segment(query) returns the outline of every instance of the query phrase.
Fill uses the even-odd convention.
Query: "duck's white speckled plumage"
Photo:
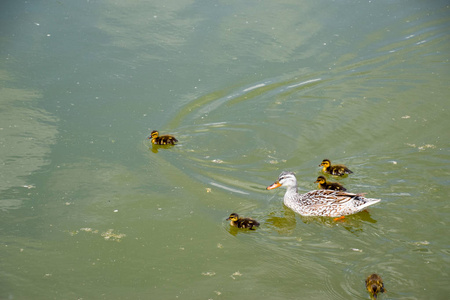
[[[341,191],[325,190],[317,190],[308,192],[304,194],[298,194],[297,189],[297,181],[294,173],[283,171],[280,175],[277,181],[267,189],[272,189],[283,185],[287,190],[284,196],[284,204],[295,212],[296,212],[304,216],[319,216],[338,217],[353,214],[361,211],[369,206],[379,202],[381,199],[366,198],[359,194],[350,193]]]

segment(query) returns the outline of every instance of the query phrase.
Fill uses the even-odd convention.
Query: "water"
[[[448,294],[450,241],[448,235],[449,145],[449,110],[450,6],[444,1],[175,1],[53,1],[10,1],[1,5],[0,179],[1,251],[0,299],[296,299],[370,299],[364,287],[364,278],[374,271],[383,277],[387,291],[380,299],[446,299]],[[284,169],[296,172],[301,192],[315,189],[314,180],[321,174],[318,166],[324,157],[349,166],[355,173],[339,180],[348,190],[383,200],[375,206],[340,223],[327,218],[302,218],[282,205],[283,190],[265,191]],[[262,226],[254,232],[231,230],[225,220],[232,211],[257,219]],[[170,149],[153,149],[146,138],[153,129],[176,135],[180,144]]]

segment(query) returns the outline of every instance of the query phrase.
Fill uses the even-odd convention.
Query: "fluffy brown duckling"
[[[338,165],[331,165],[331,163],[329,159],[324,159],[320,165],[318,166],[323,166],[323,167],[322,171],[329,174],[333,175],[342,176],[346,174],[349,174],[354,173],[344,165],[336,164]]]
[[[233,213],[225,220],[230,220],[230,225],[235,227],[242,228],[247,228],[251,230],[255,230],[254,229],[253,227],[257,227],[261,224],[255,220],[251,218],[241,218],[237,213]]]
[[[318,187],[321,189],[329,190],[346,191],[346,188],[339,183],[335,182],[327,182],[326,178],[325,177],[321,175],[322,176],[319,176],[315,182],[316,183],[318,183]]]
[[[148,138],[149,139],[151,139],[151,143],[157,145],[175,145],[176,141],[177,143],[178,141],[174,136],[170,135],[165,135],[159,136],[159,132],[157,130],[153,130]]]
[[[382,279],[379,275],[374,273],[368,276],[365,282],[367,291],[371,294],[374,299],[377,299],[377,295],[379,292],[383,293],[385,292],[384,285]]]

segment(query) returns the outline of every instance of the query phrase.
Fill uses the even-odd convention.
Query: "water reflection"
[[[161,149],[170,149],[174,147],[176,145],[159,145],[151,144],[151,147],[149,149],[154,153],[159,153],[157,152]]]
[[[283,216],[279,216],[279,211],[274,211],[270,212],[266,221],[268,225],[282,235],[290,235],[295,231],[297,223],[297,215],[304,224],[320,224],[326,227],[332,227],[341,226],[353,234],[357,235],[362,232],[363,232],[365,223],[376,223],[377,221],[371,217],[369,212],[366,210],[353,215],[347,216],[345,218],[335,221],[334,218],[328,217],[312,217],[302,216],[295,213],[287,207],[283,205],[284,209],[283,212]]]
[[[288,235],[293,233],[296,227],[296,215],[293,211],[288,208],[284,206],[283,216],[278,216],[278,212],[270,212],[268,217],[266,221],[266,223],[270,225],[270,227],[276,230],[279,234],[284,235]]]
[[[228,224],[226,225],[228,226],[227,230],[231,235],[236,236],[239,234],[250,234],[255,232],[258,231],[258,228],[250,230],[251,229],[244,229],[235,227]]]
[[[318,223],[323,225],[329,227],[341,226],[353,234],[357,235],[363,232],[365,223],[371,223],[373,224],[377,222],[376,220],[372,218],[367,210],[352,215],[346,216],[344,218],[337,220],[333,218],[321,217],[307,217],[299,216],[303,223],[307,224],[314,223]]]

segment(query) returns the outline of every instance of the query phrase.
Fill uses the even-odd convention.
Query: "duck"
[[[339,183],[335,182],[327,182],[326,178],[325,177],[321,175],[322,176],[319,176],[315,182],[316,183],[318,183],[318,187],[321,189],[333,190],[346,191],[347,189]]]
[[[318,166],[323,166],[322,172],[330,174],[332,175],[343,176],[346,174],[349,174],[354,173],[351,170],[344,165],[339,164],[333,165],[331,165],[331,161],[328,159],[324,159],[320,165]]]
[[[247,228],[251,230],[255,230],[254,229],[253,227],[257,227],[261,224],[255,220],[251,218],[242,218],[236,213],[231,213],[229,217],[225,220],[230,220],[230,225],[235,227],[242,228]]]
[[[157,145],[175,145],[176,141],[177,143],[178,141],[174,136],[170,135],[165,135],[159,136],[159,132],[157,130],[153,130],[148,138],[149,139],[151,139],[151,143]]]
[[[379,292],[383,293],[385,292],[384,285],[382,278],[377,274],[373,274],[369,275],[365,281],[367,291],[371,294],[374,299],[377,299],[377,295]]]
[[[299,194],[297,190],[297,180],[293,172],[283,171],[274,183],[265,189],[270,190],[283,186],[287,189],[284,198],[284,204],[295,212],[303,216],[314,216],[335,217],[335,220],[342,218],[348,215],[354,214],[364,210],[369,206],[373,205],[381,201],[380,199],[366,198],[361,194],[356,194],[342,191],[326,190],[316,190],[308,192],[304,194]]]

